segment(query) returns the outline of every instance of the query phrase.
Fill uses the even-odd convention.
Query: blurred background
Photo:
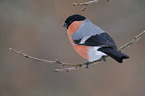
[[[96,4],[97,3],[90,4],[87,8],[85,12],[81,11],[82,6],[72,6],[72,3],[77,2],[84,2],[88,0],[0,0],[0,96],[144,96],[145,94],[145,42],[145,37],[142,38],[132,46],[124,50],[123,52],[130,56],[130,59],[124,61],[122,65],[110,58],[107,59],[107,62],[103,62],[98,64],[89,66],[89,69],[82,69],[74,71],[68,72],[52,72],[56,68],[63,68],[55,64],[41,62],[37,62],[9,52],[8,48],[13,48],[17,50],[22,51],[30,55],[40,58],[53,60],[58,59],[64,62],[77,63],[81,63],[86,61],[75,52],[72,47],[67,36],[66,29],[62,27],[64,20],[70,15],[77,13],[81,14],[85,16],[91,21],[96,24],[109,33],[116,42],[119,47],[123,45],[127,42],[131,40],[136,35],[145,30],[145,0],[111,0],[108,2],[105,0],[100,0],[100,2]]]

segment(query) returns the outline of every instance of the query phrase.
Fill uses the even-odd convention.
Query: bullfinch
[[[73,47],[78,54],[82,57],[86,59],[90,62],[92,62],[98,60],[104,56],[109,56],[111,57],[118,62],[121,63],[123,62],[123,59],[127,59],[130,57],[119,51],[118,50],[116,45],[114,41],[106,32],[96,25],[94,24],[89,20],[85,17],[78,14],[74,14],[76,15],[72,15],[67,18],[64,23],[63,26],[66,27],[69,39]]]

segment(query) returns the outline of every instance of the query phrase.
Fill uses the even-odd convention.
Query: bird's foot
[[[84,68],[88,68],[89,62],[90,61],[87,61],[83,63],[87,66]]]
[[[106,61],[106,57],[104,56],[102,56],[102,59],[105,63]]]

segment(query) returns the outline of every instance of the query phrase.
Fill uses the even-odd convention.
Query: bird
[[[66,27],[67,31],[68,37],[72,45],[75,50],[79,55],[87,60],[89,61],[87,62],[93,62],[102,58],[105,56],[109,56],[118,62],[121,63],[123,62],[123,59],[127,59],[130,57],[125,54],[119,51],[114,41],[108,33],[107,33],[98,26],[94,24],[88,19],[84,16],[77,14],[75,14],[68,17],[67,18],[64,23],[63,26]],[[106,61],[105,58],[104,61]]]

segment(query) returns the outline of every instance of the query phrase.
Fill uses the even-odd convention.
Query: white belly
[[[101,47],[90,47],[88,53],[89,61],[92,62],[96,60],[100,60],[98,59],[103,58],[101,57],[106,55],[106,54],[100,51],[97,50]]]

